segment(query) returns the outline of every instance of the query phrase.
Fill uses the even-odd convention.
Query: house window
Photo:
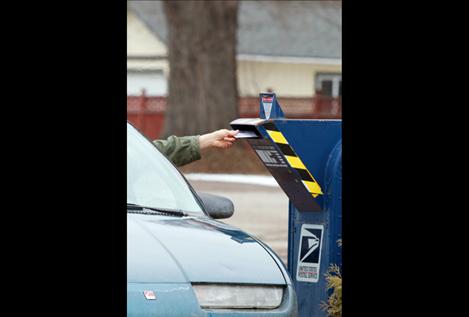
[[[316,88],[316,92],[322,95],[322,96],[326,96],[336,98],[342,95],[342,77],[340,73],[318,73],[316,76],[316,82],[315,80]]]

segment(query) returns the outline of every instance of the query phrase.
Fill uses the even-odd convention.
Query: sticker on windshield
[[[321,255],[323,232],[324,226],[322,225],[303,224],[301,228],[300,242],[299,245],[297,273],[296,277],[297,281],[312,282],[316,283],[319,279]]]
[[[268,119],[270,118],[271,111],[272,109],[273,97],[271,96],[264,96],[262,97],[262,101],[263,109],[265,114],[265,118]]]

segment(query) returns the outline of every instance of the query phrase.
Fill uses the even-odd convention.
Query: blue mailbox
[[[341,267],[341,250],[339,243],[341,236],[341,217],[342,213],[341,196],[342,181],[341,176],[341,134],[342,120],[322,120],[286,119],[274,93],[260,93],[260,119],[241,118],[231,122],[232,128],[240,130],[239,137],[246,139],[266,167],[289,198],[288,270],[293,280],[297,296],[300,317],[323,316],[328,315],[321,308],[321,302],[326,301],[330,292],[328,292],[325,274],[332,263]]]

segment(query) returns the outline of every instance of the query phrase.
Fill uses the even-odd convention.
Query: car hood
[[[143,283],[176,283],[199,282],[232,283],[285,284],[285,280],[277,264],[269,253],[253,238],[240,230],[220,222],[207,218],[186,217],[182,218],[156,215],[148,215],[128,214],[127,221],[127,276],[128,282]]]

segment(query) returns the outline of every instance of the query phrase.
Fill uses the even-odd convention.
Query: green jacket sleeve
[[[199,136],[190,136],[178,137],[173,135],[165,140],[154,140],[153,142],[158,149],[164,154],[177,166],[182,166],[197,160],[201,159],[199,140]]]

